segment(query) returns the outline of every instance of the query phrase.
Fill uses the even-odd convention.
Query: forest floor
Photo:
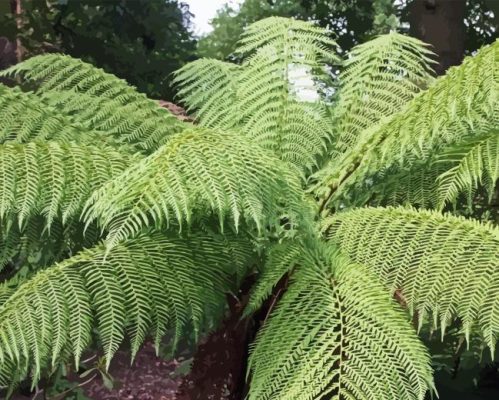
[[[16,394],[11,400],[176,400],[176,393],[181,383],[184,374],[188,372],[190,359],[180,356],[169,361],[164,357],[156,356],[154,346],[148,342],[138,353],[132,365],[130,363],[130,353],[128,349],[119,349],[113,359],[109,372],[113,384],[111,389],[106,386],[99,373],[93,373],[86,377],[81,378],[76,375],[71,376],[59,393],[47,394],[41,392],[37,393]],[[77,390],[67,390],[73,387]],[[79,387],[77,385],[87,382]],[[95,379],[90,379],[95,375]]]

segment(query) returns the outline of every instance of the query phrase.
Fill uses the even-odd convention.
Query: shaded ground
[[[114,380],[114,387],[110,392],[104,385],[100,378],[93,381],[84,388],[84,394],[94,400],[174,400],[176,392],[181,381],[181,377],[176,371],[179,366],[182,365],[180,361],[174,360],[167,361],[160,358],[156,357],[154,348],[151,344],[147,344],[138,354],[133,365],[130,367],[130,355],[128,351],[120,350],[114,358],[110,370],[110,374]]]
[[[81,389],[70,391],[61,395],[49,395],[45,396],[41,391],[38,395],[32,393],[16,394],[12,400],[82,400],[86,399],[97,400],[176,400],[175,394],[180,385],[183,375],[188,369],[189,362],[181,357],[173,360],[166,360],[156,356],[153,344],[147,343],[139,352],[133,365],[130,365],[130,353],[125,349],[118,351],[113,359],[109,372],[113,379],[113,389],[106,388],[103,381],[99,375],[89,383],[83,385]],[[69,388],[74,387],[79,383],[87,381],[96,374],[93,373],[84,378],[74,377],[66,384]]]

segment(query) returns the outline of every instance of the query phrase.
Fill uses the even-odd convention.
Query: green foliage
[[[474,221],[430,211],[419,211],[403,208],[364,208],[338,214],[323,222],[328,229],[328,237],[337,243],[351,259],[369,268],[393,293],[398,292],[412,312],[417,312],[420,326],[428,314],[432,315],[435,327],[440,326],[443,335],[447,326],[456,318],[460,318],[468,338],[474,325],[478,324],[485,340],[493,353],[499,334],[499,322],[497,311],[499,304],[499,229]]]
[[[5,76],[14,75],[22,77],[26,82],[37,84],[37,94],[42,94],[46,97],[48,102],[68,113],[77,121],[90,127],[118,137],[124,142],[130,144],[143,151],[150,152],[158,148],[167,141],[170,136],[182,130],[185,126],[166,110],[160,107],[157,102],[149,99],[143,94],[139,93],[124,81],[89,64],[65,55],[55,54],[36,56],[1,73]]]
[[[371,126],[401,110],[405,104],[414,98],[419,91],[431,81],[431,52],[424,43],[416,39],[396,33],[391,33],[354,47],[344,65],[344,69],[340,75],[340,91],[338,103],[335,109],[337,121],[337,128],[340,135],[337,146],[341,151],[362,140],[359,135]]]
[[[428,51],[424,44],[392,33],[355,48],[340,75],[330,117],[320,91],[329,84],[328,63],[338,63],[327,31],[306,22],[274,17],[249,26],[239,44],[240,67],[204,58],[179,70],[174,78],[186,103],[196,113],[200,127],[182,123],[124,82],[84,62],[56,54],[32,58],[7,72],[16,74],[25,90],[0,88],[0,231],[0,264],[7,279],[0,286],[0,386],[12,386],[29,377],[35,384],[73,357],[76,362],[88,347],[104,352],[103,374],[125,337],[129,338],[133,357],[145,339],[151,337],[157,345],[166,332],[172,333],[174,347],[182,337],[197,339],[216,327],[226,311],[226,292],[236,292],[249,273],[257,277],[245,317],[270,304],[251,350],[249,399],[285,399],[422,400],[433,385],[429,355],[409,321],[411,312],[419,326],[441,327],[442,337],[451,322],[474,343],[486,343],[493,353],[499,333],[499,235],[497,227],[434,210],[417,210],[409,206],[441,208],[453,202],[457,214],[465,210],[457,200],[461,193],[487,192],[490,196],[497,185],[497,43],[484,49],[431,84],[429,77]],[[352,208],[356,205],[394,204],[396,208]]]
[[[0,145],[0,221],[7,224],[17,221],[21,230],[30,218],[36,215],[43,215],[46,220],[46,228],[50,229],[51,225],[55,218],[60,218],[64,222],[73,217],[77,217],[93,191],[100,187],[111,178],[122,172],[133,159],[111,148],[58,143],[54,142],[33,142],[25,144],[8,143]]]
[[[183,68],[175,79],[180,88],[179,92],[190,109],[199,109],[197,116],[202,125],[242,130],[251,140],[276,153],[280,158],[308,171],[317,166],[318,158],[325,152],[330,133],[325,104],[300,99],[304,91],[310,91],[316,96],[318,86],[312,81],[312,77],[324,78],[324,61],[338,60],[332,51],[335,43],[326,35],[326,31],[303,21],[274,17],[257,22],[247,29],[241,40],[237,52],[246,56],[242,66],[238,68],[216,60],[199,60]],[[308,88],[296,83],[297,73],[311,81]],[[224,101],[218,101],[221,96]]]
[[[419,94],[400,111],[386,121],[366,129],[362,134],[362,140],[337,163],[329,166],[317,175],[320,182],[317,186],[319,194],[325,197],[324,204],[333,199],[336,204],[355,187],[370,190],[366,181],[392,168],[402,169],[410,169],[414,163],[428,160],[443,148],[485,133],[495,124],[498,106],[499,80],[496,72],[499,59],[499,41],[479,51],[476,56],[466,58],[461,66],[451,68],[447,74],[439,79],[427,90]]]
[[[255,226],[260,234],[268,225],[277,226],[281,217],[288,217],[292,226],[300,220],[302,197],[299,182],[295,174],[262,148],[246,139],[229,133],[199,129],[194,129],[180,134],[152,155],[135,165],[94,193],[85,213],[86,221],[97,221],[102,227],[111,230],[107,243],[112,245],[137,233],[145,227],[152,225],[157,227],[168,226],[173,222],[181,226],[184,222],[190,224],[201,217],[212,214],[217,215],[222,231],[225,218],[229,216],[233,225],[238,230],[240,219]]]
[[[428,354],[418,340],[404,314],[372,275],[362,267],[341,256],[334,247],[324,245],[316,250],[303,248],[301,254],[292,261],[298,269],[289,288],[254,343],[250,358],[251,388],[249,399],[319,399],[329,395],[334,399],[423,399],[428,387],[433,386]]]
[[[136,0],[132,1],[110,0],[102,1],[88,0],[68,1],[46,0],[22,1],[22,26],[18,29],[15,17],[11,12],[8,2],[2,2],[7,10],[0,6],[0,16],[1,36],[6,36],[12,43],[19,37],[23,46],[24,58],[47,52],[61,52],[94,64],[126,80],[154,98],[173,99],[174,93],[166,77],[194,57],[196,43],[191,32],[191,14],[187,5],[176,0]]]
[[[108,367],[112,356],[124,338],[125,330],[130,337],[133,356],[148,334],[152,334],[157,345],[169,326],[175,330],[175,340],[179,339],[188,324],[192,324],[197,335],[210,324],[210,318],[219,313],[225,300],[224,291],[230,287],[230,276],[236,272],[236,268],[245,267],[251,258],[251,245],[241,238],[218,238],[214,235],[200,234],[184,237],[171,236],[158,232],[140,236],[119,245],[109,251],[102,245],[82,252],[41,272],[24,284],[4,302],[0,309],[1,321],[0,357],[3,374],[12,374],[4,367],[16,363],[20,369],[14,373],[22,376],[30,372],[35,383],[39,378],[41,369],[54,364],[67,357],[70,352],[74,354],[76,366],[83,351],[91,342],[91,330],[95,324]]]

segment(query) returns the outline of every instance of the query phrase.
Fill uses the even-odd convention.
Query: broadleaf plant
[[[430,353],[417,334],[424,327],[439,330],[443,338],[449,326],[458,326],[467,340],[480,340],[494,353],[499,333],[499,230],[495,222],[473,219],[474,205],[497,196],[498,160],[499,43],[492,44],[436,80],[431,74],[432,56],[427,44],[393,32],[355,47],[342,63],[328,32],[308,22],[271,17],[248,27],[239,44],[240,66],[202,58],[182,68],[172,79],[196,123],[183,123],[120,79],[77,59],[57,54],[35,56],[1,73],[18,77],[19,88],[0,87],[0,265],[10,276],[0,287],[0,385],[10,390],[26,378],[35,384],[59,363],[78,362],[87,347],[102,352],[108,368],[117,349],[128,337],[132,359],[148,336],[157,346],[168,331],[175,345],[185,336],[197,340],[216,327],[227,311],[225,293],[236,290],[248,275],[257,275],[244,316],[248,318],[274,296],[266,318],[251,345],[248,366],[249,400],[384,400],[422,400],[434,387]],[[320,97],[331,78],[338,80],[333,104]],[[272,294],[286,276],[282,297]],[[331,77],[332,64],[342,72]]]

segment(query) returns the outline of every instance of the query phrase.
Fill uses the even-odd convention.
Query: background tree
[[[167,76],[188,61],[194,59],[195,41],[191,33],[191,14],[186,4],[175,0],[74,0],[68,1],[16,0],[22,2],[21,17],[22,25],[18,25],[19,15],[15,15],[15,8],[9,7],[9,2],[1,2],[0,17],[0,36],[6,37],[13,44],[18,37],[26,52],[25,57],[45,52],[60,51],[88,61],[126,80],[151,97],[160,98],[169,100],[173,99],[174,93],[168,82]]]
[[[441,63],[437,69],[440,74],[449,66],[460,62],[464,56],[493,41],[499,26],[497,2],[484,0],[404,0],[396,2],[392,0],[375,0],[371,1],[351,0],[245,0],[238,10],[228,6],[221,8],[212,22],[213,32],[200,39],[198,48],[199,56],[227,59],[235,51],[237,38],[248,24],[272,15],[314,20],[321,26],[331,30],[338,44],[343,51],[347,51],[354,45],[365,41],[376,34],[385,33],[392,29],[411,34],[433,45]],[[448,41],[443,39],[445,31],[454,36]],[[447,57],[453,58],[447,62]]]

